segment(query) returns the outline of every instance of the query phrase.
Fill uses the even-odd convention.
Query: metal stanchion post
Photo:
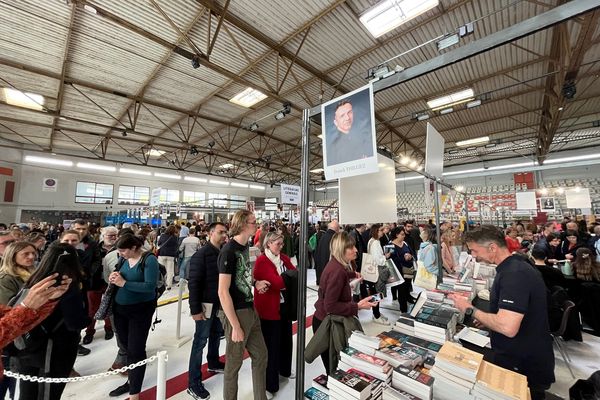
[[[442,283],[443,273],[443,268],[441,256],[441,251],[440,228],[440,209],[438,188],[438,184],[437,179],[434,179],[433,190],[434,188],[434,202],[435,220],[436,228],[437,252],[436,256],[438,267],[437,283]]]
[[[166,383],[167,351],[161,351],[157,353],[158,358],[157,369],[157,377],[156,396],[156,400],[166,400]]]
[[[183,293],[187,284],[187,280],[183,277],[179,282],[178,300],[177,307],[176,333],[175,341],[169,341],[165,346],[179,348],[184,344],[191,340],[191,336],[181,336],[181,321],[182,309]]]

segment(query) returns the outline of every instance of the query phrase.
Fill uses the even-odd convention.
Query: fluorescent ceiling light
[[[162,156],[164,153],[165,155],[165,151],[154,149],[150,149],[146,154],[150,156]]]
[[[210,184],[214,184],[226,186],[229,186],[229,182],[226,181],[214,180],[211,179],[209,182]]]
[[[179,175],[173,174],[169,174],[159,173],[155,172],[154,175],[156,177],[172,179],[181,179],[181,176]]]
[[[496,170],[507,169],[525,167],[531,167],[535,165],[536,164],[533,161],[529,162],[519,163],[515,164],[503,165],[489,167],[488,170]]]
[[[485,137],[481,137],[467,140],[461,141],[456,142],[456,145],[460,147],[466,147],[468,146],[481,144],[488,143],[490,139],[489,136],[483,136]]]
[[[423,177],[421,176],[409,176],[407,177],[399,177],[394,180],[397,181],[406,181],[419,179],[423,179]]]
[[[485,171],[485,169],[483,168],[477,168],[473,169],[459,171],[445,172],[441,175],[446,176],[460,175],[463,174],[472,173]]]
[[[405,0],[401,1],[395,0],[383,0],[363,13],[360,17],[360,21],[369,31],[372,35],[376,38],[396,28],[421,14],[435,7],[439,4],[439,0]]]
[[[250,185],[248,186],[252,189],[260,190],[264,190],[265,188],[264,186],[258,185]]]
[[[466,108],[473,108],[481,105],[482,102],[481,99],[479,99],[471,101],[466,104]]]
[[[312,173],[320,173],[324,171],[324,169],[322,168],[317,168],[309,171]]]
[[[589,155],[584,155],[571,157],[567,157],[548,160],[544,161],[544,164],[553,164],[566,162],[577,161],[599,158],[600,158],[600,154],[587,154]]]
[[[208,180],[204,178],[200,178],[188,176],[184,176],[184,180],[187,181],[196,182],[200,182],[207,183],[208,181]]]
[[[417,115],[417,120],[420,121],[426,120],[430,118],[430,115],[426,113],[422,114]]]
[[[250,186],[247,184],[233,182],[230,184],[232,187],[247,188]]]
[[[120,168],[119,171],[120,173],[133,174],[138,175],[151,176],[151,172],[147,171],[140,170],[134,169],[124,168]]]
[[[463,90],[447,95],[427,101],[428,108],[435,110],[451,105],[459,104],[460,103],[471,100],[474,96],[474,91],[470,88]]]
[[[43,96],[38,94],[30,93],[23,92],[15,89],[9,88],[2,88],[4,101],[8,104],[20,107],[36,110],[44,110],[45,100]]]
[[[451,107],[447,108],[445,108],[440,110],[440,115],[443,115],[448,114],[453,112],[455,110]]]
[[[438,50],[439,51],[443,50],[459,43],[460,39],[459,35],[455,33],[445,37],[437,42]]]
[[[247,108],[267,98],[267,96],[261,92],[255,89],[249,87],[229,100],[231,102]]]
[[[44,157],[30,156],[29,155],[25,157],[25,161],[27,162],[44,164],[51,165],[66,166],[70,167],[73,166],[73,162],[68,160],[63,160],[51,158]]]
[[[234,165],[230,163],[226,163],[221,165],[218,167],[224,169],[229,169],[234,168]]]
[[[95,164],[79,162],[75,165],[79,168],[103,171],[115,172],[116,168],[111,166]]]

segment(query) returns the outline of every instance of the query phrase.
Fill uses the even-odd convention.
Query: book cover
[[[517,373],[513,371],[505,369],[488,362],[483,361],[477,375],[476,387],[480,386],[496,392],[506,397],[514,399],[525,399],[528,394],[527,378],[523,375]]]
[[[476,376],[483,359],[483,355],[479,353],[469,350],[451,342],[446,342],[439,351],[436,357],[436,364],[447,363],[453,367],[461,369],[470,375]]]
[[[414,369],[407,368],[407,367],[400,366],[394,369],[394,374],[399,374],[395,376],[400,376],[404,377],[428,387],[432,387],[435,379],[431,376],[420,372]]]
[[[329,396],[325,393],[313,387],[309,387],[306,391],[305,390],[304,397],[311,400],[328,400]]]
[[[380,370],[384,370],[387,366],[387,362],[377,357],[363,353],[351,347],[347,347],[342,350],[342,358],[344,354],[354,360],[359,360],[373,365],[374,368],[378,368]]]
[[[357,375],[339,370],[337,370],[331,374],[328,380],[329,389],[332,390],[334,386],[341,388],[353,396],[359,398],[364,399],[370,394],[371,384]],[[364,396],[366,392],[367,396]]]

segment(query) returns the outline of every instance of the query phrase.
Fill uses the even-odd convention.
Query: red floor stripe
[[[167,380],[166,397],[168,398],[188,389],[188,372],[184,372],[184,373]],[[153,387],[140,393],[140,400],[152,400],[156,398],[156,387]],[[204,381],[215,375],[208,371],[208,364],[206,363],[201,366],[202,374],[202,380]],[[307,329],[312,326],[313,315],[311,315],[306,318],[306,327]],[[294,322],[292,327],[293,335],[297,335],[297,322]],[[249,355],[246,351],[244,354],[244,359],[248,359]],[[225,354],[219,358],[223,362],[225,362]]]

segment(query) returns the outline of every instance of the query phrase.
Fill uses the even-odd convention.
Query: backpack
[[[310,251],[313,252],[316,250],[318,241],[317,233],[315,233],[309,238],[308,242],[308,246]]]
[[[158,263],[159,267],[159,272],[156,285],[156,301],[163,294],[166,289],[166,273],[167,275],[166,267],[162,264]],[[140,261],[140,268],[143,274],[144,273],[145,263],[146,260],[149,255],[153,253],[149,252],[144,252]],[[119,261],[115,269],[118,272],[124,264],[125,260],[123,257],[119,257]]]

